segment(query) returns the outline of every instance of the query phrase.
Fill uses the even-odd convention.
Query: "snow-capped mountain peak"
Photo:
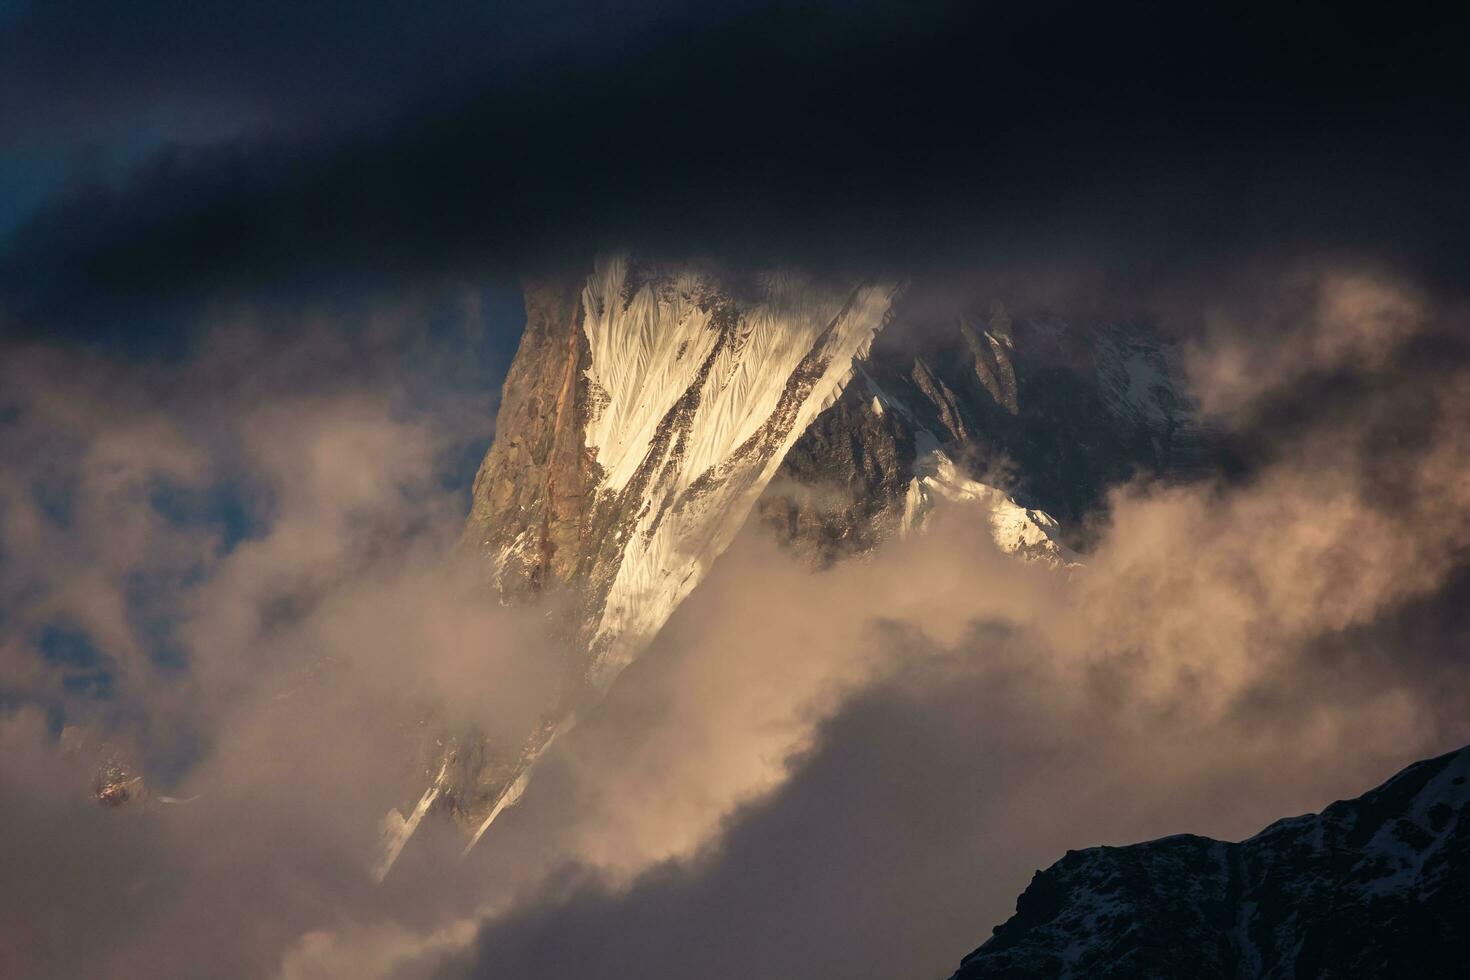
[[[571,612],[553,625],[553,644],[565,658],[563,687],[522,741],[502,745],[474,732],[440,732],[415,796],[385,821],[384,874],[425,813],[446,810],[477,837],[524,791],[535,759],[581,714],[592,709],[621,671],[640,654],[753,514],[796,552],[820,566],[869,549],[894,536],[919,533],[935,503],[952,500],[979,507],[1000,550],[1060,568],[1077,563],[1066,529],[1100,501],[1103,488],[1140,466],[1162,473],[1195,459],[1205,442],[1177,391],[1167,348],[1132,333],[1101,329],[1073,332],[1054,317],[1018,318],[996,303],[984,317],[964,308],[939,324],[905,308],[897,279],[839,281],[785,269],[745,275],[693,263],[659,263],[617,253],[597,258],[589,269],[526,283],[527,329],[506,380],[493,444],[476,476],[462,547],[481,563],[490,592],[505,603],[555,596]]]

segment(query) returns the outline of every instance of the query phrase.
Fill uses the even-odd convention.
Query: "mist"
[[[557,679],[544,623],[557,609],[489,602],[481,571],[455,559],[471,467],[493,433],[494,388],[508,356],[503,302],[479,287],[411,291],[368,307],[221,308],[181,358],[130,357],[34,338],[5,347],[0,482],[0,843],[10,875],[0,906],[0,963],[10,975],[430,976],[671,975],[698,964],[715,977],[944,975],[1004,917],[1031,874],[1072,848],[1191,832],[1233,839],[1367,788],[1407,762],[1469,742],[1464,560],[1470,534],[1463,309],[1409,274],[1322,259],[1264,274],[1249,262],[1208,287],[1185,276],[1123,311],[1173,325],[1205,416],[1235,442],[1242,463],[1230,472],[1167,485],[1139,474],[1088,518],[1090,546],[1079,569],[1057,570],[999,554],[978,511],[943,505],[923,532],[817,573],[750,525],[607,699],[540,762],[530,790],[465,861],[455,829],[429,820],[381,887],[369,873],[379,818],[414,792],[435,739],[459,726],[523,729]],[[1126,302],[1060,265],[1043,299],[1062,311],[1085,294],[1087,313]],[[99,759],[144,776],[138,798],[114,809],[90,799]]]

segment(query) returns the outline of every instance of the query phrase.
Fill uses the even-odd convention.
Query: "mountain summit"
[[[551,601],[570,611],[551,629],[563,662],[561,691],[520,743],[498,744],[477,733],[449,733],[425,770],[426,788],[413,805],[386,818],[379,875],[387,871],[419,821],[430,811],[448,812],[469,830],[472,844],[523,791],[534,760],[577,716],[591,709],[700,581],[752,515],[816,567],[868,550],[891,536],[919,532],[936,500],[981,502],[999,549],[1061,568],[1076,564],[1081,518],[1099,503],[1105,487],[1142,469],[1157,474],[1190,471],[1210,452],[1209,432],[1196,422],[1171,349],[1146,332],[1093,324],[1077,329],[1048,316],[1015,318],[1002,305],[936,304],[894,279],[838,281],[787,269],[738,274],[694,263],[663,264],[619,253],[599,258],[585,271],[526,283],[526,329],[505,383],[494,441],[477,474],[461,548],[477,560],[488,590],[504,602]]]

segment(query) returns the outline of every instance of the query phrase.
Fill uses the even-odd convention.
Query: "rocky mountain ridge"
[[[1239,844],[1185,834],[1125,847],[1098,847],[1070,852],[1050,868],[1038,872],[1018,900],[1016,914],[964,960],[952,980],[999,978],[1183,978],[1244,980],[1394,977],[1458,978],[1470,971],[1470,747],[1411,765],[1374,790],[1312,814],[1281,820]]]
[[[1218,450],[1216,433],[1201,421],[1187,392],[1177,354],[1167,343],[1143,330],[1107,324],[1069,325],[1049,315],[1015,317],[998,303],[981,316],[963,305],[935,310],[916,299],[911,305],[901,301],[841,397],[797,440],[759,506],[758,517],[820,566],[872,547],[889,536],[913,529],[936,499],[987,499],[1003,517],[996,544],[1015,552],[1016,528],[1027,543],[1020,553],[1065,559],[1064,551],[1084,544],[1083,519],[1102,504],[1105,489],[1142,472],[1167,479],[1185,477],[1209,468]],[[1044,537],[1064,547],[1034,546]]]

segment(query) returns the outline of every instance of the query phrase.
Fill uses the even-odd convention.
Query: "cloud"
[[[270,0],[244,11],[225,3],[202,3],[185,11],[119,10],[107,4],[83,1],[64,8],[18,4],[4,11],[7,44],[0,102],[10,116],[31,123],[26,132],[61,139],[78,131],[97,140],[123,128],[188,137],[194,125],[208,130],[241,125],[298,133],[304,128],[340,125],[341,116],[374,118],[451,84],[480,84],[553,49],[564,57],[587,58],[601,42],[633,43],[648,30],[721,19],[712,13],[695,18],[637,0],[605,6],[569,5],[447,3],[413,17],[391,6],[326,3],[309,12]],[[4,136],[14,144],[23,140],[19,127]],[[198,117],[212,114],[225,120],[211,123]]]
[[[457,831],[430,820],[381,888],[368,875],[377,818],[413,791],[437,723],[520,726],[552,678],[538,609],[501,609],[446,560],[463,518],[463,482],[449,477],[489,430],[484,377],[459,363],[476,330],[433,334],[424,298],[372,310],[363,324],[303,314],[300,336],[231,316],[184,362],[131,362],[34,345],[5,358],[0,496],[0,659],[6,681],[0,724],[0,854],[16,874],[0,905],[0,968],[23,975],[548,975],[796,975],[942,974],[1006,915],[1030,873],[1072,847],[1190,831],[1234,837],[1368,786],[1403,762],[1470,740],[1463,652],[1467,509],[1464,359],[1421,354],[1453,334],[1455,311],[1398,280],[1310,279],[1293,345],[1303,365],[1221,385],[1221,418],[1248,436],[1249,466],[1188,486],[1135,483],[1113,489],[1082,572],[1059,574],[996,554],[981,516],[957,504],[937,511],[928,532],[816,574],[751,527],[599,709],[547,754],[527,795],[463,863]],[[155,798],[113,810],[87,800],[99,741],[140,766]],[[1217,333],[1199,333],[1199,377],[1211,378],[1206,343],[1266,365],[1278,336],[1228,307]],[[1357,393],[1302,406],[1288,397],[1310,377],[1332,375]],[[90,648],[44,641],[48,625],[86,635]],[[112,679],[106,697],[67,678],[102,673]],[[473,298],[451,305],[472,326],[484,312]],[[1346,318],[1345,341],[1319,339]]]
[[[1072,848],[1186,831],[1240,838],[1283,816],[1359,791],[1409,759],[1466,740],[1466,689],[1453,648],[1441,648],[1433,672],[1421,660],[1335,678],[1342,664],[1318,661],[1304,648],[1258,647],[1254,669],[1196,685],[1182,678],[1166,691],[1134,689],[1140,669],[1126,654],[1051,647],[1023,601],[989,591],[1015,579],[986,566],[985,542],[965,513],[951,511],[933,542],[910,557],[889,554],[851,577],[840,572],[797,593],[813,630],[786,634],[774,650],[764,629],[739,642],[741,624],[799,615],[785,581],[761,582],[779,560],[750,540],[720,583],[679,615],[692,635],[722,637],[687,647],[683,676],[639,679],[676,687],[688,710],[660,720],[648,749],[631,754],[607,725],[573,740],[573,766],[592,765],[601,803],[586,818],[633,850],[655,856],[660,840],[687,841],[703,816],[703,844],[630,877],[615,846],[574,851],[592,865],[568,871],[485,924],[471,956],[449,960],[441,976],[676,976],[695,968],[714,977],[943,975],[1005,917],[1032,872]],[[964,583],[970,599],[912,608],[882,590],[906,572],[915,586]],[[1110,595],[1122,615],[1146,618],[1157,610],[1122,585]],[[602,825],[608,803],[642,800],[645,820]],[[1031,610],[1053,617],[1076,593],[1047,582],[1052,595]],[[749,657],[761,681],[745,686],[728,683]],[[734,702],[702,729],[699,709]],[[726,686],[694,684],[706,672],[723,676]],[[745,772],[719,763],[748,753]],[[1254,703],[1260,687],[1276,695],[1273,703]],[[852,612],[857,595],[876,621]]]
[[[1233,309],[1207,310],[1207,339],[1197,341],[1189,353],[1191,379],[1205,411],[1214,414],[1238,414],[1258,405],[1264,395],[1313,375],[1382,370],[1398,347],[1425,327],[1425,300],[1406,283],[1379,273],[1307,266],[1266,280],[1266,288],[1253,290],[1246,302],[1236,302]]]
[[[1181,486],[1134,484],[1115,489],[1085,569],[1066,577],[996,555],[978,515],[950,505],[927,534],[813,576],[752,530],[730,551],[596,718],[565,742],[496,844],[523,853],[530,822],[562,815],[569,868],[487,919],[471,952],[447,958],[439,976],[666,975],[942,976],[1007,915],[1031,873],[1071,848],[1189,831],[1239,839],[1276,819],[1358,793],[1408,761],[1470,741],[1463,650],[1464,559],[1470,544],[1464,362],[1411,373],[1396,346],[1364,359],[1356,342],[1312,344],[1304,370],[1334,370],[1343,351],[1380,384],[1371,402],[1285,429],[1248,475]],[[1358,303],[1331,302],[1308,327],[1377,336]],[[1392,430],[1400,451],[1384,454],[1366,428]],[[1392,296],[1384,283],[1354,283],[1351,295]],[[1376,315],[1397,318],[1398,304],[1374,302]]]
[[[49,112],[75,84],[83,106],[130,98],[153,106],[217,91],[221,116],[266,117],[227,134],[169,139],[117,179],[87,182],[40,205],[12,238],[0,280],[0,304],[13,330],[137,331],[164,313],[234,293],[305,290],[493,269],[502,274],[617,244],[657,252],[906,271],[952,260],[1016,263],[1066,253],[1076,264],[1136,275],[1263,247],[1390,253],[1416,270],[1455,284],[1465,251],[1464,197],[1451,176],[1467,154],[1452,99],[1453,32],[1429,17],[1386,22],[1273,13],[1270,38],[1226,10],[1070,11],[1061,30],[1051,12],[950,3],[746,4],[729,13],[672,16],[657,5],[632,4],[605,15],[579,3],[496,32],[500,15],[451,13],[404,22],[396,13],[211,15],[209,6],[177,21],[28,10],[41,36],[8,61],[22,77],[1,89]],[[85,40],[97,68],[52,75]],[[323,56],[322,36],[340,45]]]
[[[6,410],[0,440],[8,464],[0,483],[0,716],[5,718],[4,849],[7,866],[23,870],[0,913],[4,965],[22,975],[260,975],[274,969],[286,947],[313,924],[386,901],[367,874],[380,816],[412,793],[435,736],[470,724],[521,731],[556,673],[536,614],[501,610],[448,555],[463,523],[466,446],[482,453],[491,423],[484,379],[464,366],[484,333],[477,302],[464,303],[459,331],[426,327],[439,299],[414,296],[357,324],[320,315],[294,338],[243,317],[222,324],[187,362],[124,361],[58,348],[14,347],[4,361]],[[115,761],[145,780],[128,805],[110,811],[89,800],[98,765]]]

